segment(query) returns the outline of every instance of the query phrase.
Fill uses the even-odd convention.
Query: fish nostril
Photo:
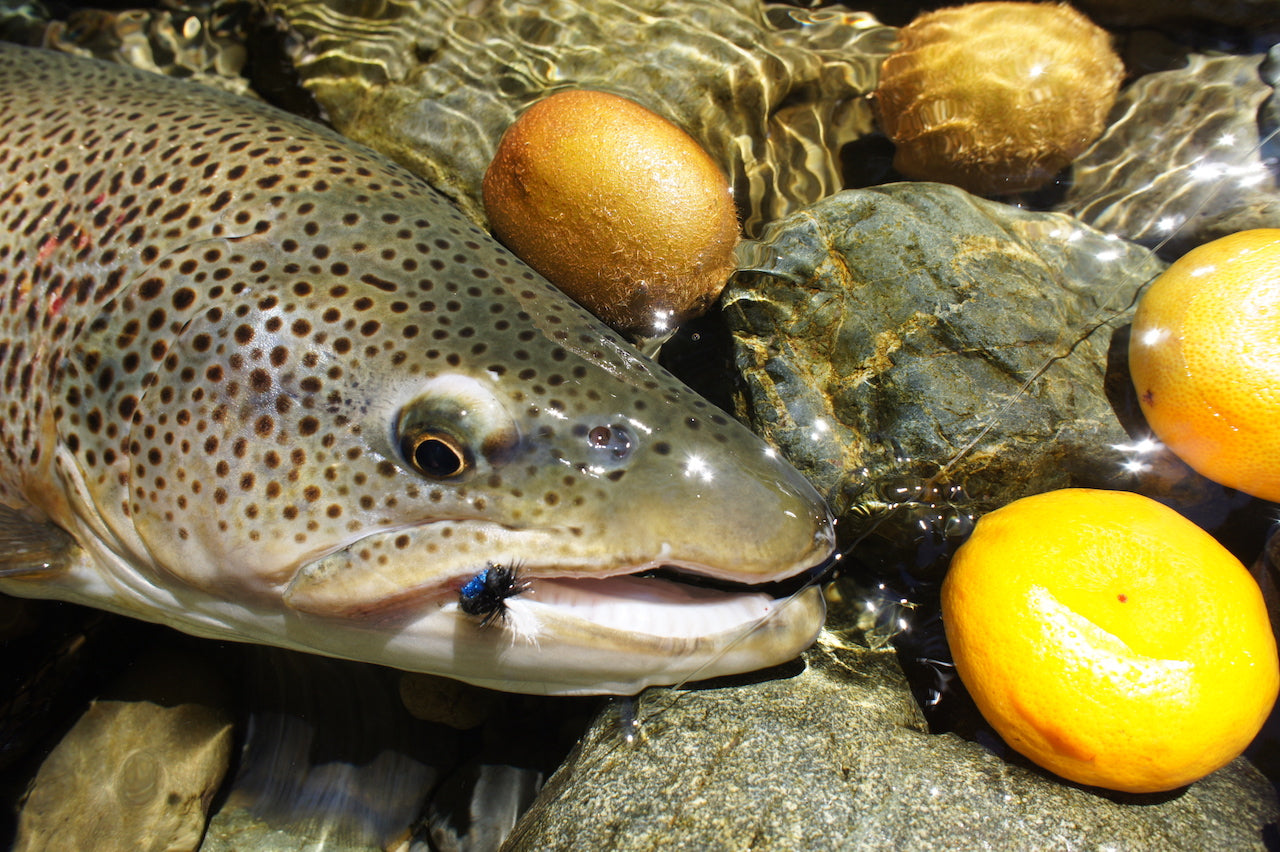
[[[586,432],[586,441],[593,454],[607,462],[614,463],[619,462],[629,457],[636,443],[636,436],[627,426],[615,423],[605,425],[598,425]]]

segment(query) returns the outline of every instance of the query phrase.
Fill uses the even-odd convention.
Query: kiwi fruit
[[[731,187],[715,162],[688,134],[664,118],[626,98],[600,91],[574,90],[555,94],[532,105],[506,130],[483,181],[483,197],[492,230],[505,245],[562,290],[616,329],[640,337],[656,337],[685,319],[703,313],[716,299],[735,267],[734,250],[740,235]]]

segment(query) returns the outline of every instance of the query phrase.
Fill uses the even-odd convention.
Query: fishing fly
[[[508,613],[507,600],[529,590],[530,583],[519,578],[519,565],[502,565],[491,562],[461,588],[459,594],[459,607],[466,614],[480,618],[481,628],[489,627],[496,621],[505,620]]]

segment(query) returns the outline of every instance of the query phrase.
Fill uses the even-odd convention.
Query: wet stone
[[[500,848],[519,818],[535,799],[545,779],[543,773],[534,768],[472,761],[444,780],[433,796],[423,820],[432,852],[466,852]]]
[[[928,503],[956,502],[950,489],[962,488],[973,515],[1033,493],[1070,486],[1138,489],[1187,508],[1221,503],[1222,489],[1193,474],[1167,452],[1139,442],[1148,432],[1128,400],[1132,395],[1122,343],[1136,292],[1164,266],[1140,246],[1109,237],[1060,214],[1028,212],[938,184],[906,183],[841,193],[771,225],[762,239],[761,262],[729,284],[722,301],[741,384],[736,402],[739,415],[775,445],[830,498],[846,529],[869,504],[899,502],[927,483]]]
[[[424,721],[441,723],[457,730],[470,730],[484,723],[494,712],[503,699],[501,693],[442,677],[417,672],[404,672],[399,675],[398,684],[400,697],[407,711],[416,718]]]
[[[202,852],[372,852],[386,849],[495,850],[590,720],[594,701],[496,693],[438,678],[282,650],[246,646],[238,652],[237,668],[245,689],[245,719],[235,774],[221,789],[201,847]]]
[[[553,16],[542,3],[495,0],[478,16],[467,0],[419,0],[374,4],[350,0],[271,0],[268,10],[287,28],[299,76],[340,132],[387,154],[428,179],[477,222],[483,222],[480,183],[501,135],[523,108],[556,91],[577,88],[600,89],[627,97],[674,122],[697,140],[729,175],[747,234],[756,233],[764,222],[842,188],[841,152],[846,144],[873,132],[872,112],[865,96],[875,89],[880,63],[892,48],[895,31],[858,12],[767,7],[752,0],[627,0],[607,4],[573,0],[556,4]]]
[[[1181,791],[1157,796],[1122,796],[1065,783],[1024,762],[990,735],[990,748],[954,734],[929,733],[892,650],[872,650],[828,631],[807,655],[808,668],[797,676],[695,691],[652,691],[643,696],[641,732],[634,745],[623,741],[615,714],[602,714],[520,823],[505,848],[527,850],[553,848],[666,849],[786,849],[915,848],[1071,849],[1076,848],[1261,849],[1264,828],[1280,814],[1273,789],[1257,770],[1242,759]]]
[[[1271,91],[1259,112],[1259,130],[1263,137],[1262,144],[1262,157],[1273,162],[1280,160],[1280,96],[1276,92],[1276,86],[1280,84],[1280,43],[1272,46],[1259,68],[1259,73],[1263,81],[1271,87]]]
[[[159,628],[99,611],[61,602],[0,597],[0,682],[6,685],[0,701],[0,799],[5,803],[0,811],[0,848],[12,849],[16,828],[17,802],[26,791],[53,743],[83,714],[88,703],[121,674],[143,647],[150,647]]]
[[[1252,564],[1250,572],[1262,591],[1267,608],[1273,633],[1280,635],[1280,529],[1273,526],[1262,552]],[[1280,706],[1273,708],[1261,731],[1246,753],[1250,760],[1270,778],[1280,778]]]
[[[1107,132],[1073,163],[1071,188],[1059,209],[1107,232],[1159,248],[1170,260],[1201,244],[1239,230],[1280,226],[1280,193],[1259,147],[1258,109],[1273,91],[1258,74],[1264,56],[1214,56],[1191,54],[1183,68],[1144,75],[1121,93],[1112,111]]]
[[[216,674],[197,659],[161,653],[138,662],[137,672],[112,689],[114,697],[95,700],[46,758],[21,805],[15,850],[126,849],[195,850],[204,832],[208,808],[229,766],[233,736],[231,714]]]
[[[367,852],[395,847],[409,836],[410,828],[433,786],[458,757],[453,731],[419,722],[405,711],[396,688],[397,672],[379,667],[268,648],[246,647],[239,665],[246,692],[246,724],[235,775],[224,787],[201,849],[205,852],[290,852],[321,848],[335,852]]]

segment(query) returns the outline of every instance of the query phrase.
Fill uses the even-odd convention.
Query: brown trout
[[[546,693],[635,692],[643,686],[751,670],[791,659],[815,638],[825,611],[816,587],[783,602],[757,586],[804,576],[835,549],[831,517],[817,492],[762,441],[651,363],[464,218],[423,181],[380,155],[276,109],[193,84],[37,50],[3,46],[0,60],[0,592],[84,603],[209,637],[262,643],[448,676],[504,690]]]

